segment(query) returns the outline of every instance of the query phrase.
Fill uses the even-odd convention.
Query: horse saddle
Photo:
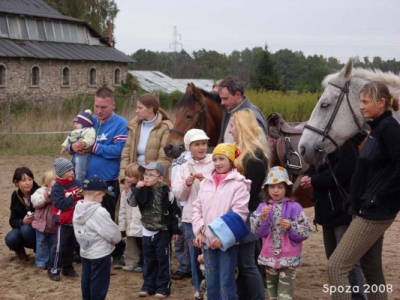
[[[275,145],[273,148],[275,151],[275,156],[279,161],[280,165],[286,168],[290,174],[297,175],[303,173],[309,166],[303,162],[297,150],[300,139],[304,129],[305,122],[301,123],[294,128],[284,121],[281,115],[277,113],[273,113],[267,118],[268,128],[268,137],[273,140]]]

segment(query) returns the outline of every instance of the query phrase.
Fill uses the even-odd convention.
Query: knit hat
[[[240,151],[235,144],[231,143],[220,143],[222,144],[218,144],[214,149],[212,154],[213,156],[217,154],[223,155],[225,156],[233,163],[238,156],[240,155]]]
[[[185,149],[188,150],[189,150],[190,144],[195,141],[206,140],[207,140],[208,142],[209,138],[203,130],[199,129],[191,129],[186,133],[184,137],[184,141]]]
[[[222,244],[220,248],[221,250],[226,251],[230,247],[236,244],[243,238],[249,234],[249,230],[245,222],[240,215],[235,212],[231,210],[227,213],[211,222],[208,226],[213,235],[219,238]]]
[[[268,174],[267,179],[264,185],[275,184],[277,184],[281,182],[285,182],[288,185],[293,185],[293,184],[289,179],[288,173],[286,169],[282,167],[278,166],[270,169],[270,171]]]
[[[166,173],[164,167],[161,163],[157,162],[152,162],[144,166],[139,166],[139,168],[138,168],[141,173],[144,174],[146,169],[149,170],[157,170],[164,178]]]
[[[65,158],[59,157],[57,157],[54,161],[54,165],[55,171],[57,176],[60,177],[70,170],[73,169],[74,169],[72,162]]]
[[[112,187],[107,186],[103,179],[96,175],[92,177],[84,180],[83,182],[82,189],[88,191],[103,191],[112,196],[115,196],[115,193],[111,191]]]
[[[74,122],[76,122],[82,124],[83,127],[92,127],[93,125],[93,118],[91,114],[91,110],[88,109],[83,112],[81,112],[74,118]]]

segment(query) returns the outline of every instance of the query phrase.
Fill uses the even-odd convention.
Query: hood
[[[75,207],[74,216],[73,218],[76,223],[81,225],[85,224],[87,220],[91,217],[96,210],[101,207],[101,203],[96,202],[84,203],[83,200],[79,200],[81,201],[78,201]]]

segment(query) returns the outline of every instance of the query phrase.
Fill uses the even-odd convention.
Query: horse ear
[[[351,76],[353,67],[353,58],[350,58],[344,67],[340,72],[338,75],[339,78],[343,78],[346,82]]]
[[[204,99],[203,98],[203,96],[200,90],[200,89],[197,88],[194,84],[195,83],[191,83],[191,92],[195,99],[200,100]]]
[[[191,92],[192,88],[191,83],[188,83],[186,88],[186,92]]]

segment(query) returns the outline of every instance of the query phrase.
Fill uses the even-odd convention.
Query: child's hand
[[[179,235],[178,234],[174,234],[172,237],[173,242],[177,242],[179,238]]]
[[[195,246],[199,248],[202,248],[202,233],[198,233],[193,241]]]
[[[192,175],[199,180],[201,181],[205,178],[203,174],[199,173]]]
[[[136,185],[137,188],[140,188],[145,186],[146,185],[145,181],[139,181]]]
[[[218,237],[214,237],[213,240],[212,240],[210,245],[212,249],[217,249],[222,246],[222,244],[219,238]]]
[[[300,186],[305,189],[308,189],[312,187],[311,182],[311,178],[308,176],[303,176],[301,179]]]
[[[263,207],[261,213],[261,218],[263,221],[267,221],[269,217],[269,213],[271,210],[271,205],[267,205]]]
[[[279,222],[280,226],[284,229],[286,230],[290,230],[291,228],[291,224],[290,220],[286,219],[281,219]]]
[[[190,175],[191,176],[187,177],[186,182],[186,186],[189,187],[193,185],[194,181],[196,178],[194,174],[190,174]]]
[[[60,152],[60,155],[62,155],[66,152],[66,148],[64,147],[63,146]]]
[[[204,261],[203,254],[199,254],[201,255],[198,255],[197,262],[198,260],[199,264],[204,264]]]
[[[51,193],[51,189],[50,187],[46,187],[44,194],[44,198],[46,203],[50,203],[51,201],[50,197]]]

